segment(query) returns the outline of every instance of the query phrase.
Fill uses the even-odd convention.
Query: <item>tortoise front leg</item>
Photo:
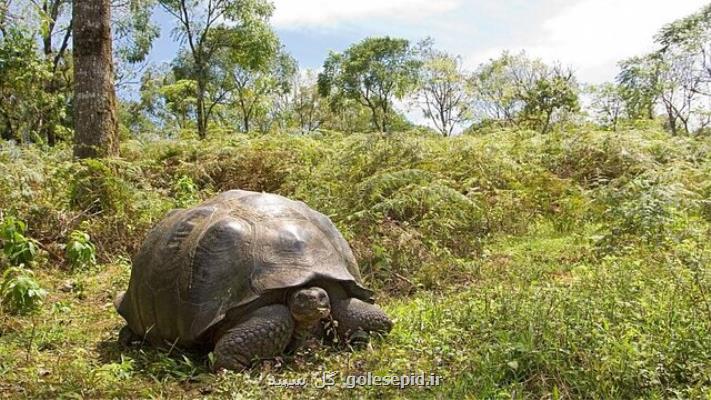
[[[215,359],[214,369],[218,370],[222,368],[239,371],[250,367],[253,359],[261,359],[272,358],[282,354],[291,339],[294,328],[294,323],[287,307],[283,305],[273,305],[260,308],[253,312],[248,319],[238,324],[224,333],[217,341],[214,351]]]
[[[332,313],[333,317],[338,323],[337,330],[339,334],[345,335],[349,342],[367,342],[369,332],[387,333],[392,329],[393,323],[385,313],[376,305],[365,302],[355,298],[346,298],[348,299],[334,301],[332,305]]]
[[[124,347],[128,347],[137,342],[141,342],[143,338],[135,333],[126,325],[120,329],[118,337],[118,341],[120,345]]]

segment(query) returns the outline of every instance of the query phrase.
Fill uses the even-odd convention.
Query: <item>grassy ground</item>
[[[28,235],[37,239],[43,250],[29,266],[48,295],[35,313],[0,313],[0,398],[651,398],[711,398],[711,290],[709,224],[706,218],[708,147],[706,141],[672,139],[657,133],[628,132],[625,137],[601,132],[543,139],[531,134],[503,133],[489,137],[454,140],[402,136],[395,139],[356,137],[219,139],[206,144],[127,144],[119,166],[74,164],[62,149],[48,154],[31,149],[4,149],[0,161],[8,168],[0,201],[3,211],[28,221]],[[131,270],[128,258],[148,228],[170,207],[190,205],[229,187],[270,190],[300,199],[330,215],[351,241],[369,285],[377,289],[378,301],[396,322],[393,332],[362,351],[341,351],[315,342],[292,357],[266,362],[247,373],[209,374],[207,355],[146,347],[120,348],[115,340],[122,321],[112,308],[113,295],[126,287]],[[73,268],[61,246],[75,228],[90,233],[100,259],[96,266]],[[369,372],[379,376],[420,374],[440,376],[440,384],[432,387],[353,385],[349,377]],[[316,387],[327,372],[335,372],[335,386]],[[305,386],[285,387],[302,378]]]

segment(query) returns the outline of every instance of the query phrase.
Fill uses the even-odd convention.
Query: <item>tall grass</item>
[[[0,371],[6,371],[9,387],[0,383],[0,391],[45,397],[76,394],[89,397],[119,397],[137,390],[143,396],[223,396],[235,390],[247,397],[351,396],[378,397],[579,398],[684,398],[710,396],[711,381],[711,138],[672,137],[658,131],[633,130],[622,132],[568,131],[542,135],[526,131],[505,131],[446,139],[424,134],[342,134],[328,131],[312,135],[218,136],[206,141],[130,141],[123,144],[121,160],[73,162],[69,148],[45,149],[0,146],[0,207],[4,219],[26,223],[23,235],[40,250],[29,267],[48,295],[33,318],[7,314],[0,319]],[[392,336],[376,341],[371,351],[339,354],[323,348],[297,354],[282,365],[271,363],[249,374],[212,377],[206,373],[207,358],[146,349],[122,350],[114,344],[120,320],[111,309],[110,294],[125,288],[131,258],[148,230],[172,208],[192,206],[216,193],[231,189],[269,191],[303,201],[332,218],[354,249],[366,282],[397,321]],[[325,369],[349,372],[405,373],[413,369],[443,374],[445,385],[428,389],[358,388],[346,393],[333,388],[323,393],[312,387],[295,391],[265,386],[265,374],[293,377]],[[68,242],[76,249],[78,231],[83,252],[65,252]],[[40,375],[56,357],[61,360],[50,374]],[[83,253],[82,263],[99,266],[74,268]],[[37,374],[51,385],[40,385]]]

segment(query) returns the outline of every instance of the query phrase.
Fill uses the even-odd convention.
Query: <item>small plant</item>
[[[57,301],[52,305],[51,309],[51,313],[57,315],[68,315],[72,310],[71,305],[72,304],[66,301]]]
[[[0,238],[3,244],[3,252],[7,258],[11,265],[17,266],[23,264],[28,264],[36,257],[38,250],[38,245],[36,241],[25,236],[26,228],[26,224],[22,221],[12,217],[8,217],[0,221]]]
[[[20,266],[7,268],[0,283],[0,303],[3,309],[13,314],[23,315],[30,314],[38,310],[47,292],[41,288],[39,284],[34,278],[33,272]]]
[[[111,363],[103,365],[93,371],[96,377],[106,381],[115,382],[130,379],[133,375],[135,362],[132,358],[121,355],[120,358],[120,362]]]
[[[674,240],[678,235],[679,221],[683,221],[683,212],[680,206],[680,201],[687,194],[676,184],[664,184],[641,177],[630,182],[618,191],[613,191],[606,200],[607,209],[603,216],[606,223],[602,229],[602,235],[595,237],[597,249],[605,254],[613,254],[622,250],[644,245],[658,248]]]
[[[172,189],[175,194],[175,202],[178,207],[184,207],[189,206],[195,203],[198,199],[197,193],[198,191],[198,187],[190,177],[186,176],[181,176],[173,185]]]
[[[121,177],[118,172],[121,167],[105,161],[91,159],[83,161],[69,183],[70,192],[69,196],[70,204],[73,209],[93,214],[105,213],[105,212],[122,214],[131,203],[131,193],[128,185]]]
[[[147,366],[146,371],[157,380],[165,379],[165,377],[170,377],[179,381],[185,382],[195,379],[195,377],[204,371],[200,365],[195,363],[191,358],[184,354],[182,354],[180,358],[176,356],[172,357],[169,355],[162,355]]]
[[[70,233],[69,240],[66,246],[66,255],[72,269],[83,269],[95,266],[96,264],[96,250],[94,245],[90,240],[90,235],[80,230],[76,230]]]

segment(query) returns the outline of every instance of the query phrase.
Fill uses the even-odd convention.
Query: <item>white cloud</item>
[[[653,49],[653,36],[663,25],[695,12],[706,4],[706,0],[584,0],[563,8],[560,12],[542,23],[540,36],[534,37],[527,43],[515,43],[508,49],[515,52],[525,49],[528,55],[540,57],[549,62],[557,60],[576,69],[581,80],[589,82],[599,82],[613,79],[617,70],[616,63],[621,60]],[[503,48],[490,48],[467,58],[468,65],[474,66],[500,54]]]
[[[379,17],[383,17],[416,20],[430,16],[434,14],[449,11],[456,8],[462,0],[321,0],[274,0],[276,8],[272,21],[276,27],[283,28],[318,27],[335,27],[340,23]]]

